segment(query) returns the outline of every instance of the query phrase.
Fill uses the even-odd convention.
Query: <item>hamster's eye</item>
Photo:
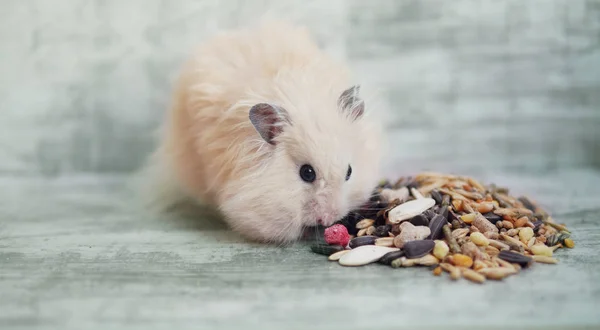
[[[301,166],[300,171],[299,173],[302,180],[306,182],[311,183],[315,181],[316,177],[316,173],[312,166],[307,164]]]
[[[347,171],[346,178],[346,180],[347,182],[350,178],[352,173],[352,168],[349,164]]]

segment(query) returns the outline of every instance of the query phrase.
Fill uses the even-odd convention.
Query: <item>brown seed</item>
[[[529,248],[530,248],[535,244],[536,240],[536,239],[537,238],[533,237],[528,241],[527,246]]]
[[[487,213],[492,211],[494,207],[494,204],[490,202],[483,202],[485,203],[480,203],[476,205],[476,210],[481,213]]]
[[[508,230],[506,234],[509,236],[514,237],[514,236],[518,235],[519,231],[518,229],[511,229],[509,230]]]
[[[476,216],[476,214],[474,213],[471,213],[463,215],[460,218],[463,222],[467,224],[471,224],[474,220]]]
[[[460,269],[448,263],[441,263],[440,266],[442,269],[450,274],[450,278],[453,280],[457,280],[460,278],[461,274]]]
[[[469,232],[469,228],[461,228],[452,231],[452,237],[454,237],[456,239],[466,237],[466,236]]]
[[[490,256],[492,257],[497,255],[500,251],[496,248],[492,246],[486,246],[485,248],[485,252]]]
[[[495,223],[495,224],[498,229],[502,229],[503,227],[502,221],[499,221]]]
[[[566,238],[564,241],[564,246],[567,248],[574,248],[575,244],[573,240],[570,238]]]
[[[514,228],[513,223],[507,220],[504,220],[503,222],[502,220],[502,224],[503,228],[509,229],[513,229]]]
[[[537,262],[539,263],[554,264],[558,263],[558,261],[554,258],[546,256],[540,255],[534,255],[532,258]]]
[[[367,228],[371,226],[375,223],[375,220],[371,219],[364,219],[356,223],[356,228],[359,229],[363,229]]]
[[[362,228],[364,229],[360,229],[357,234],[357,237],[361,237],[365,235],[367,230],[367,228]]]
[[[492,258],[492,262],[496,263],[499,266],[507,268],[514,270],[517,270],[512,264],[504,260],[497,257]]]
[[[485,253],[480,250],[473,242],[466,242],[461,246],[461,250],[462,254],[468,256],[474,260],[485,260],[489,259],[489,256]]]
[[[469,268],[473,265],[473,259],[470,257],[466,255],[462,254],[454,254],[452,259],[452,263],[456,266],[462,267]]]
[[[454,211],[458,212],[462,211],[462,200],[453,200],[452,202],[453,210],[456,210]]]
[[[484,268],[479,270],[478,272],[484,275],[487,279],[496,280],[500,280],[517,272],[514,268],[512,269],[505,267],[497,267],[493,268]]]
[[[482,283],[486,280],[485,276],[481,274],[470,269],[465,268],[461,268],[461,273],[464,278],[476,283]]]
[[[473,264],[473,268],[474,270],[478,270],[489,267],[482,261],[480,260],[475,260]]]
[[[437,276],[441,275],[442,271],[442,268],[440,266],[436,267],[433,271],[433,275],[435,276]]]
[[[492,246],[500,250],[508,250],[511,248],[506,244],[497,240],[491,239],[490,240],[490,246]]]
[[[528,218],[526,216],[522,216],[524,217],[519,218],[515,221],[514,226],[516,228],[524,227],[527,223],[528,222]]]
[[[486,232],[498,232],[498,228],[488,220],[482,215],[479,213],[477,213],[472,225],[478,228],[481,232],[485,233]]]
[[[497,233],[490,232],[486,232],[485,234],[484,232],[484,236],[489,239],[492,239],[497,240],[499,238],[499,234]]]

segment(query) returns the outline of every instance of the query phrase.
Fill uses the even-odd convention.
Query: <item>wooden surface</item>
[[[591,325],[600,326],[600,315],[597,310],[600,299],[598,244],[600,233],[598,198],[600,194],[600,172],[574,170],[535,176],[519,176],[494,173],[486,176],[499,184],[511,187],[518,193],[527,192],[549,207],[558,221],[572,228],[576,249],[557,251],[558,265],[538,265],[501,283],[488,283],[483,286],[464,281],[452,282],[446,277],[434,277],[425,269],[397,269],[376,265],[359,268],[345,268],[314,254],[303,243],[283,248],[247,244],[220,224],[204,219],[150,217],[131,207],[131,195],[122,188],[125,178],[88,177],[44,181],[4,178],[0,184],[0,329],[146,329],[150,328],[195,329],[386,329],[423,326],[450,328],[503,326],[509,328]]]

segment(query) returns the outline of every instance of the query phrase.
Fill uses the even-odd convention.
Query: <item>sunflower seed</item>
[[[403,245],[403,249],[407,258],[410,259],[419,258],[431,252],[435,246],[435,242],[432,240],[420,240],[414,241],[407,242]]]
[[[375,245],[382,246],[393,247],[394,244],[393,243],[394,238],[392,237],[384,237],[380,238],[377,238],[375,241]]]
[[[436,204],[440,205],[442,202],[442,195],[436,190],[432,190],[430,194],[433,199],[435,200]]]
[[[312,252],[323,255],[329,256],[337,252],[344,250],[343,246],[337,245],[319,244],[315,244],[311,246],[311,248]]]
[[[499,221],[501,221],[503,220],[502,216],[496,214],[491,212],[483,214],[483,215],[487,220],[494,224],[495,224]]]
[[[448,223],[446,219],[441,215],[438,214],[431,219],[429,226],[431,233],[430,237],[429,238],[434,240],[439,239],[443,237],[443,232],[442,230],[444,226]]]
[[[383,225],[377,227],[374,233],[375,236],[382,237],[386,237],[391,230],[392,232],[392,226],[390,225]]]
[[[386,265],[390,265],[392,261],[400,258],[405,256],[405,255],[404,251],[400,250],[396,250],[398,251],[393,251],[389,252],[382,256],[378,263],[384,264]]]
[[[501,259],[510,263],[515,263],[521,266],[528,266],[533,260],[532,258],[521,254],[509,251],[501,251],[498,255],[497,257]]]
[[[353,249],[360,246],[367,245],[374,245],[375,241],[378,237],[374,236],[360,236],[362,237],[357,237],[350,240],[349,245],[350,248]]]
[[[409,222],[415,226],[428,226],[429,224],[429,220],[422,214],[421,214],[411,218]]]

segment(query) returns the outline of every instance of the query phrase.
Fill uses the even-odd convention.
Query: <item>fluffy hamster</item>
[[[283,244],[298,239],[305,227],[332,224],[368,200],[379,178],[381,139],[379,123],[373,119],[357,85],[351,83],[347,69],[322,52],[305,29],[281,22],[264,22],[254,27],[222,33],[204,43],[184,66],[175,88],[173,102],[168,112],[161,142],[149,165],[154,170],[148,180],[156,180],[154,201],[160,201],[165,207],[180,199],[189,197],[202,204],[216,207],[233,230],[254,241]]]

